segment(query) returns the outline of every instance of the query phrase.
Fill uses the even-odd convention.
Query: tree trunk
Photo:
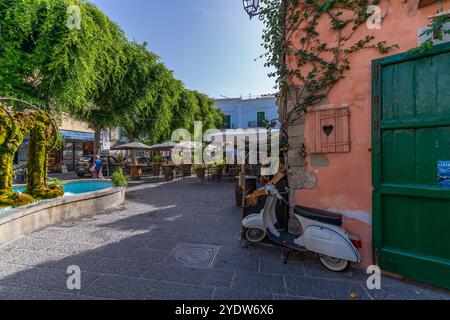
[[[135,164],[137,164],[137,151],[135,150],[131,150],[131,154],[132,162]],[[134,141],[134,137],[132,133],[128,133],[128,137],[129,143],[135,142]]]
[[[94,130],[94,155],[100,155],[101,153],[101,131],[102,131],[101,127],[95,127]]]
[[[11,135],[13,128],[13,119],[0,102],[0,194],[3,192],[13,192],[13,179],[12,175],[13,155],[11,158],[10,146],[9,148],[8,143],[10,143]]]
[[[4,192],[12,192],[13,190],[13,163],[14,155],[11,155],[11,153],[1,151],[0,154],[0,194]]]
[[[30,140],[28,154],[28,175],[27,192],[35,197],[46,197],[46,186],[48,158],[47,155],[47,142],[48,142],[45,124],[39,121],[30,133]]]

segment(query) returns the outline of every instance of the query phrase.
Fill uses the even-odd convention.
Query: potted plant
[[[196,174],[197,180],[199,183],[203,183],[205,178],[205,174],[206,168],[203,166],[197,166],[195,170]]]
[[[152,165],[153,173],[155,176],[160,176],[161,169],[162,163],[163,160],[161,155],[158,154],[153,157],[153,161]]]
[[[121,168],[119,169],[111,175],[111,180],[114,186],[119,187],[127,187],[128,185],[128,178],[125,174]]]

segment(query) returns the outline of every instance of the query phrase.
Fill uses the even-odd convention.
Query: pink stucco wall
[[[296,190],[296,203],[303,205],[343,213],[346,217],[344,221],[344,227],[351,233],[361,237],[363,244],[363,265],[372,265],[372,236],[371,231],[372,193],[371,168],[371,61],[382,56],[375,50],[363,50],[351,55],[351,70],[346,74],[346,78],[340,81],[333,89],[328,97],[327,106],[337,106],[345,104],[349,105],[351,111],[350,126],[352,148],[350,153],[330,154],[323,154],[329,161],[329,165],[325,167],[314,167],[311,163],[311,155],[308,155],[309,170],[315,172],[317,176],[317,188],[310,190]],[[358,31],[352,39],[360,39],[369,34],[375,35],[377,41],[386,40],[390,43],[397,43],[401,48],[390,53],[394,54],[406,51],[418,46],[418,28],[426,26],[429,22],[428,17],[436,12],[437,6],[431,5],[421,9],[417,9],[418,0],[400,1],[381,0],[381,5],[384,18],[381,30],[370,30],[364,25]],[[310,149],[311,144],[314,133],[312,129],[312,118],[310,114],[306,117],[305,137],[307,149]],[[320,34],[332,41],[327,23],[321,23],[318,28]],[[443,4],[445,9],[450,9],[450,0],[445,0]]]

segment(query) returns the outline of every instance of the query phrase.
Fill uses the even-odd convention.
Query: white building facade
[[[262,127],[266,127],[266,123],[270,123],[275,128],[279,128],[280,124],[278,119],[279,117],[277,110],[277,98],[274,96],[259,96],[261,97],[237,98],[233,98],[215,99],[216,107],[223,111],[226,117],[225,125],[224,129],[241,129]]]

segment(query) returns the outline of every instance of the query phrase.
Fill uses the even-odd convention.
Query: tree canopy
[[[182,82],[176,79],[171,71],[167,69],[157,56],[147,49],[147,44],[139,44],[127,39],[123,31],[93,4],[71,0],[0,0],[0,95],[22,98],[40,105],[55,114],[67,113],[74,117],[89,122],[93,127],[103,129],[117,127],[123,127],[131,137],[143,137],[152,142],[158,142],[170,138],[171,131],[180,127],[192,129],[194,121],[203,121],[205,128],[220,127],[224,124],[222,113],[214,107],[214,101],[205,95],[185,88]],[[80,18],[80,28],[69,28],[67,23],[73,13],[67,9],[74,5],[79,8]]]

